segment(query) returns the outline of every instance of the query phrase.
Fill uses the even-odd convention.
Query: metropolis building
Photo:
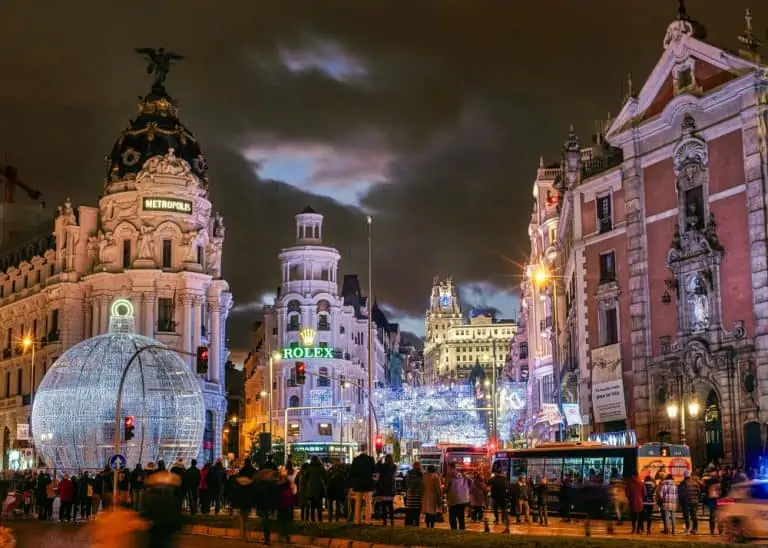
[[[253,440],[257,434],[269,430],[269,356],[273,355],[271,395],[274,399],[271,425],[274,441],[284,437],[284,410],[288,408],[288,439],[295,447],[302,447],[314,454],[338,458],[343,443],[348,455],[352,445],[366,440],[369,405],[366,393],[368,382],[368,341],[370,336],[374,345],[375,380],[377,388],[386,385],[391,353],[399,348],[398,326],[387,322],[381,310],[372,303],[372,333],[368,333],[367,302],[361,291],[357,275],[345,275],[339,285],[339,264],[341,256],[338,250],[323,244],[323,216],[308,207],[295,217],[296,245],[282,250],[279,254],[281,281],[274,305],[266,306],[263,319],[256,327],[251,357],[246,361],[246,435]],[[346,410],[293,410],[289,408],[309,407],[346,406]],[[303,385],[297,378],[297,367],[304,367],[306,373]]]
[[[179,121],[177,104],[157,82],[148,95],[140,100],[137,115],[121,133],[106,160],[106,173],[98,206],[74,205],[67,199],[50,223],[4,236],[0,259],[0,327],[2,350],[0,365],[0,422],[2,469],[34,467],[34,450],[27,438],[32,386],[38,386],[49,365],[74,344],[108,331],[111,303],[119,298],[129,299],[135,311],[136,332],[158,340],[179,351],[201,385],[205,406],[204,439],[200,457],[208,461],[221,455],[222,426],[226,410],[224,367],[227,355],[225,326],[232,299],[227,282],[221,278],[221,256],[225,233],[222,217],[213,211],[208,192],[207,166],[195,136]],[[34,363],[30,345],[21,345],[22,337],[31,337],[35,344]]]
[[[715,461],[755,467],[766,443],[768,358],[768,249],[766,245],[768,162],[768,72],[748,12],[737,53],[707,41],[706,30],[682,9],[661,42],[658,62],[639,90],[631,87],[617,116],[603,124],[592,148],[581,148],[577,132],[571,131],[557,165],[539,169],[534,191],[539,195],[531,226],[532,255],[522,290],[528,333],[514,342],[517,367],[529,366],[531,379],[547,379],[553,370],[561,382],[539,382],[539,399],[529,398],[529,420],[540,416],[537,407],[559,400],[576,409],[569,426],[582,422],[581,431],[602,436],[632,431],[639,442],[663,440],[689,444],[696,466]],[[537,276],[543,266],[550,276]]]

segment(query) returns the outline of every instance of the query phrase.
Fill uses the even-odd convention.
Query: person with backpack
[[[449,463],[446,467],[445,489],[447,496],[447,502],[449,513],[449,518],[450,528],[454,530],[465,530],[466,526],[465,521],[466,507],[470,500],[469,493],[469,486],[467,480],[457,469],[455,463]]]

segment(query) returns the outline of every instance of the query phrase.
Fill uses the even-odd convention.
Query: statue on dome
[[[206,255],[206,270],[215,276],[219,275],[221,266],[220,264],[221,260],[222,246],[221,240],[212,239],[209,244]]]
[[[154,73],[154,82],[153,87],[162,88],[165,81],[172,62],[184,59],[184,56],[168,51],[163,48],[134,48],[137,53],[144,56],[149,62],[146,70],[148,75]]]
[[[77,220],[75,212],[71,201],[69,197],[67,197],[63,205],[59,206],[58,209],[59,214],[63,219],[65,225],[77,224]]]

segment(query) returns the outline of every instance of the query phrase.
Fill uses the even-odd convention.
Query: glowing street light
[[[700,407],[699,402],[695,399],[693,399],[689,402],[688,407],[689,413],[692,417],[696,417],[700,411]]]
[[[667,414],[670,419],[674,419],[678,416],[679,408],[677,404],[673,403],[669,403],[666,408]]]
[[[547,268],[542,264],[538,264],[534,270],[533,275],[533,280],[536,285],[540,287],[546,284],[551,280],[551,276]]]

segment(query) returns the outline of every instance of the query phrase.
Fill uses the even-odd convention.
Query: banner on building
[[[543,421],[552,426],[559,424],[561,422],[561,418],[560,413],[558,409],[557,404],[552,404],[546,403],[541,405],[541,413]]]
[[[627,419],[620,346],[615,344],[597,348],[591,350],[592,374],[592,398],[595,422],[600,423]]]
[[[30,437],[29,436],[29,425],[20,423],[17,426],[16,439],[20,441],[29,441]]]
[[[579,404],[571,403],[567,403],[562,405],[565,418],[566,424],[570,426],[577,425],[581,425],[582,423],[580,411]]]

